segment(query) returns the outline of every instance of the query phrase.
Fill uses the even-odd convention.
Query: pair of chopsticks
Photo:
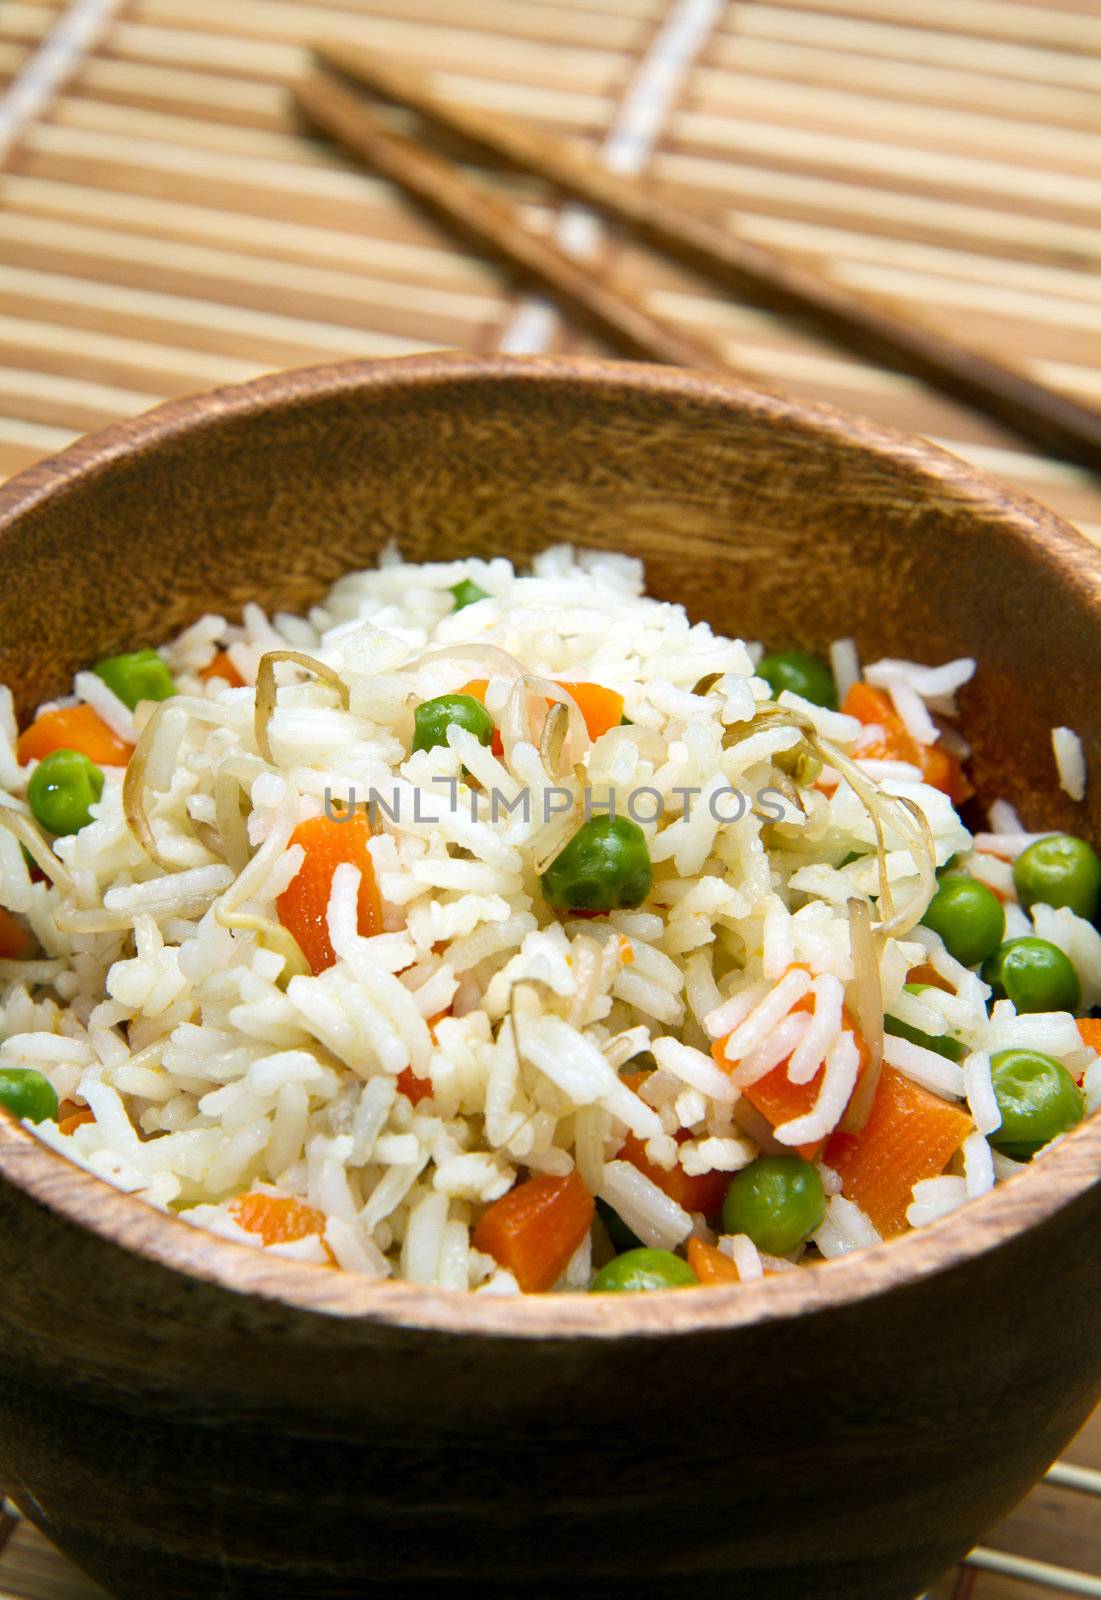
[[[309,121],[406,191],[468,240],[533,281],[573,315],[625,353],[638,358],[708,369],[734,370],[716,344],[676,328],[527,226],[516,207],[493,196],[455,165],[408,137],[392,132],[352,84],[389,103],[418,113],[426,122],[516,169],[549,181],[555,188],[621,224],[636,236],[739,296],[746,295],[774,310],[808,317],[826,336],[865,357],[916,376],[978,409],[1054,454],[1101,472],[1101,415],[984,353],[960,345],[900,308],[858,293],[783,253],[755,245],[668,200],[637,179],[611,173],[577,144],[547,136],[510,119],[451,101],[418,72],[383,64],[364,49],[327,40],[314,46],[319,68],[293,88],[296,102]]]

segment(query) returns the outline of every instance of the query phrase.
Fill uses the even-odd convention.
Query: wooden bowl
[[[1094,1406],[1101,1373],[1101,1120],[1082,1125],[1027,1173],[937,1224],[859,1256],[758,1284],[645,1297],[467,1298],[268,1259],[159,1214],[63,1161],[7,1117],[0,1123],[0,1479],[49,1538],[123,1600],[362,1600],[366,1596],[722,1596],[729,1600],[908,1600],[968,1547],[1041,1473]],[[1014,799],[1027,821],[1101,836],[1101,787],[1077,808],[1057,791],[1048,732],[1058,722],[1077,729],[1096,765],[1101,721],[1101,557],[1055,518],[930,447],[842,415],[694,374],[630,365],[422,357],[293,373],[166,407],[79,444],[0,491],[0,671],[26,712],[94,657],[162,639],[206,609],[235,611],[248,597],[298,609],[394,536],[413,559],[502,552],[521,559],[554,539],[625,548],[646,558],[651,587],[729,632],[817,646],[851,632],[869,658],[887,652],[933,662],[971,652],[982,668],[964,703],[981,792]]]

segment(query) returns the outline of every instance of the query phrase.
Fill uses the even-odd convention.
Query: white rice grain
[[[692,1217],[637,1168],[626,1161],[614,1160],[605,1165],[600,1197],[617,1213],[623,1222],[644,1244],[654,1248],[674,1249],[688,1237],[693,1228]]]
[[[669,1037],[662,1037],[652,1041],[652,1052],[660,1067],[720,1105],[733,1103],[739,1095],[729,1075],[719,1069],[708,1055]]]
[[[829,647],[829,660],[837,691],[839,703],[843,701],[848,691],[861,677],[860,663],[855,641],[849,637],[835,640]]]
[[[823,975],[814,980],[811,990],[814,1000],[814,1008],[810,1024],[792,1053],[788,1068],[788,1078],[794,1084],[805,1084],[812,1081],[841,1032],[844,991],[840,981],[833,975]]]
[[[434,1284],[437,1280],[444,1241],[444,1233],[448,1218],[448,1198],[444,1195],[430,1192],[424,1194],[410,1210],[402,1251],[401,1266],[403,1278],[413,1283]]]
[[[361,1227],[341,1217],[329,1216],[325,1227],[324,1238],[337,1263],[343,1270],[378,1279],[387,1277],[391,1270],[388,1260]],[[466,1288],[465,1274],[461,1287]]]
[[[839,1036],[826,1057],[821,1086],[814,1107],[805,1115],[788,1121],[776,1127],[775,1136],[780,1143],[790,1146],[814,1143],[827,1137],[836,1127],[844,1113],[855,1087],[860,1063],[860,1055],[853,1033],[846,1031]]]
[[[886,1062],[921,1086],[942,1097],[959,1100],[964,1099],[964,1081],[962,1069],[957,1064],[934,1052],[895,1035],[887,1034],[884,1039],[883,1057]]]
[[[728,1243],[728,1252],[738,1270],[740,1280],[745,1283],[763,1279],[764,1269],[760,1254],[753,1240],[745,1233],[726,1236]]]
[[[1002,1118],[993,1087],[989,1052],[984,1051],[972,1051],[963,1062],[963,1084],[968,1105],[975,1122],[978,1134],[985,1137],[996,1131],[1001,1126]]]
[[[1051,737],[1053,750],[1060,786],[1074,801],[1081,802],[1085,796],[1087,776],[1085,758],[1081,740],[1075,732],[1067,727],[1060,726],[1052,729]]]
[[[764,1077],[797,1049],[807,1037],[812,1024],[812,1018],[805,1012],[792,1012],[780,1020],[762,1042],[738,1063],[731,1066],[730,1081],[739,1090],[745,1090]]]
[[[74,684],[76,694],[95,712],[120,739],[131,745],[136,744],[138,736],[133,713],[113,692],[102,678],[90,670],[76,673]]]
[[[969,1200],[977,1198],[993,1187],[996,1180],[990,1145],[982,1132],[975,1132],[964,1141],[962,1148],[966,1193]]]
[[[913,1190],[913,1199],[907,1211],[907,1219],[913,1227],[920,1227],[949,1214],[965,1203],[968,1198],[967,1187],[964,1177],[942,1176],[916,1183]]]
[[[802,968],[791,970],[766,993],[745,1019],[728,1034],[723,1054],[729,1061],[739,1061],[761,1044],[776,1025],[811,989],[812,976]],[[715,1038],[716,1013],[707,1019],[708,1030]]]
[[[834,1259],[880,1242],[881,1236],[865,1213],[857,1205],[836,1192],[829,1199],[823,1221],[813,1236],[815,1244],[826,1259]]]

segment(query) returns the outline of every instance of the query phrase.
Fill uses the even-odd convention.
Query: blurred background
[[[289,366],[434,349],[603,352],[523,284],[432,222],[394,188],[306,129],[293,111],[287,87],[306,70],[311,39],[356,43],[384,62],[427,70],[448,97],[586,142],[613,171],[636,171],[685,207],[924,321],[1095,408],[1101,397],[1101,0],[779,0],[75,0],[0,0],[0,480],[98,427],[167,399]],[[487,188],[522,207],[523,219],[581,250],[587,267],[684,329],[719,341],[727,358],[755,380],[926,435],[1056,509],[1101,543],[1101,480],[1032,446],[911,378],[853,357],[794,319],[733,299],[602,225],[585,224],[529,178],[468,167]],[[1042,1486],[968,1567],[943,1579],[934,1600],[1019,1600],[1062,1592],[1101,1595],[1100,1478]],[[91,1600],[97,1593],[24,1526],[0,1515],[0,1600]],[[1072,1449],[1070,1460],[1101,1469],[1101,1423]],[[1011,1573],[1015,1557],[1042,1564]]]

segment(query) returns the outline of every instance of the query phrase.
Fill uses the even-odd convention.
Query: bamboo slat
[[[702,0],[126,0],[113,26],[0,168],[0,478],[67,443],[80,432],[168,397],[249,378],[273,367],[447,345],[491,351],[514,326],[519,293],[505,275],[326,144],[305,137],[290,110],[285,86],[306,67],[306,40],[327,34],[435,74],[446,95],[602,145],[671,17],[692,6],[706,22],[692,66],[663,110],[647,174],[672,197],[754,242],[822,264],[849,286],[891,296],[943,329],[1025,363],[1032,375],[1096,406],[1101,389],[1101,0],[729,0],[711,16]],[[596,265],[687,334],[713,339],[739,368],[775,384],[927,434],[1061,510],[1101,544],[1101,484],[1086,473],[1028,450],[983,418],[899,374],[868,365],[751,303],[722,300],[683,269],[613,237],[599,239]],[[1101,1573],[1101,1514],[1095,1502],[1043,1484],[988,1542],[1000,1549]],[[0,1600],[104,1600],[27,1526],[0,1524]],[[60,16],[62,0],[0,2],[0,96]],[[1039,1600],[1041,1590],[986,1571],[945,1578],[932,1600]],[[559,213],[536,184],[479,174],[550,229]],[[1095,1419],[1070,1454],[1085,1466],[1101,1466],[1101,1422]],[[547,326],[552,348],[596,348],[553,319]]]

